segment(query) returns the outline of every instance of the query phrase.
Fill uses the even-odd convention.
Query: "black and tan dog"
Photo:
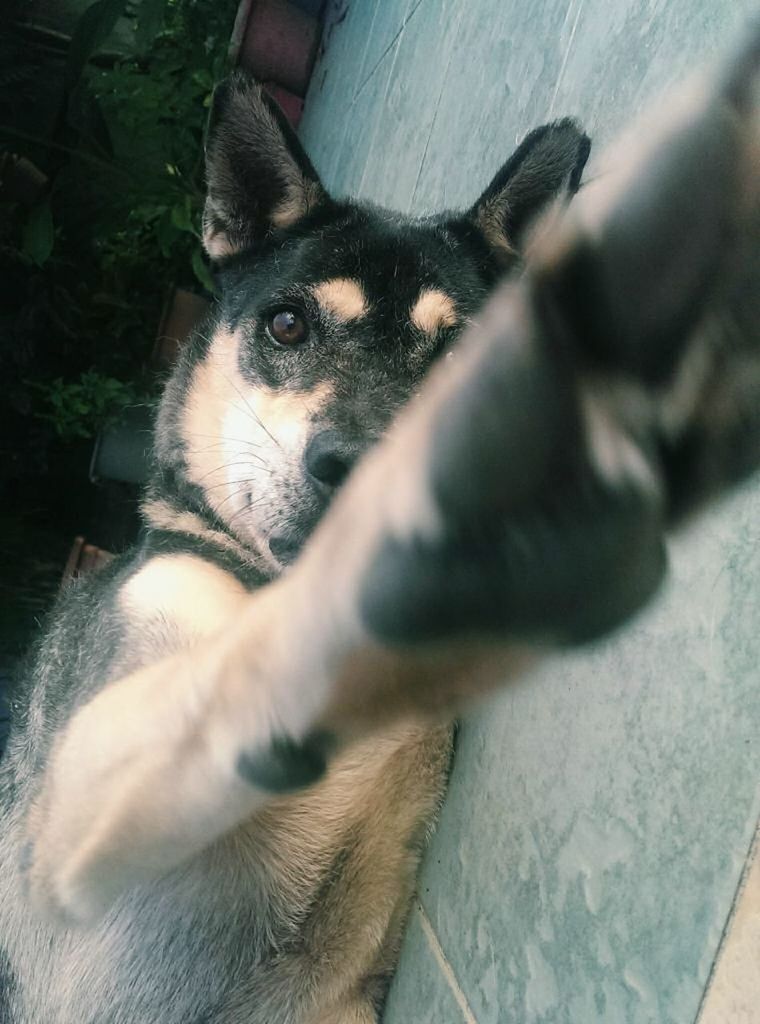
[[[469,697],[513,676],[547,647],[597,636],[628,618],[654,592],[663,572],[663,535],[669,526],[760,462],[760,185],[757,46],[709,94],[693,97],[660,140],[561,212],[556,206],[532,238],[527,273],[499,290],[477,326],[459,338],[498,277],[513,264],[536,212],[577,187],[590,144],[572,122],[533,131],[468,213],[419,221],[328,197],[294,138],[254,85],[238,79],[219,91],[209,137],[206,246],[218,264],[223,293],[217,310],[187,348],[162,400],[142,543],[98,575],[67,588],[16,701],[16,719],[0,782],[4,821],[0,846],[0,1018],[4,1024],[352,1024],[375,1023],[396,958],[422,844],[442,795],[450,750],[450,717]]]

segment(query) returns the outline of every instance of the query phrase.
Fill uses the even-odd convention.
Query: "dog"
[[[204,241],[221,283],[221,301],[185,349],[164,393],[157,419],[153,474],[143,503],[144,531],[136,548],[64,591],[15,696],[13,730],[0,775],[0,1020],[5,1024],[370,1024],[378,1021],[398,952],[421,853],[442,798],[451,752],[451,718],[478,695],[522,672],[547,650],[601,636],[629,619],[655,592],[665,570],[665,533],[760,464],[760,143],[758,85],[760,46],[756,37],[711,89],[682,102],[672,126],[622,161],[623,171],[576,195],[590,142],[574,121],[559,121],[530,133],[469,211],[417,219],[330,197],[280,113],[253,82],[237,76],[216,91],[209,128]]]

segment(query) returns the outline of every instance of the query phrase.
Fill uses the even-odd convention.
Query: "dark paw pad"
[[[405,543],[388,538],[379,549],[366,574],[360,600],[362,619],[369,632],[381,641],[404,644],[445,640],[464,635],[567,645],[599,638],[624,622],[648,600],[661,581],[666,565],[657,506],[648,507],[635,496],[600,493],[598,503],[550,515],[538,507],[534,515],[505,522],[499,534],[491,537],[448,539],[439,544]]]
[[[332,744],[329,735],[322,733],[313,733],[300,742],[284,736],[275,737],[268,747],[239,754],[236,768],[240,776],[252,785],[272,793],[284,793],[306,787],[318,781],[325,773],[329,752]]]

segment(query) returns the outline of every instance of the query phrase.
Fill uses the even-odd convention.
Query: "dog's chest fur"
[[[58,704],[56,673],[74,657],[86,661],[93,673],[110,646],[107,640],[125,629],[107,592],[136,576],[129,565],[112,579],[83,584],[50,632],[35,674],[24,729],[17,731],[0,776],[4,824],[0,847],[0,1019],[2,1023],[97,1024],[187,1024],[191,1022],[265,1024],[374,1019],[391,975],[424,838],[441,797],[450,748],[450,731],[408,726],[355,746],[307,794],[282,797],[180,869],[122,897],[101,922],[89,929],[55,927],[40,919],[32,922],[16,868],[23,857],[25,817],[38,787],[40,760],[45,760],[55,726],[39,709]],[[101,647],[97,652],[77,651],[67,629],[88,607],[99,610]],[[182,643],[176,622],[162,633],[166,644]]]

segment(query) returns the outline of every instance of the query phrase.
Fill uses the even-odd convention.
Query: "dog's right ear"
[[[542,211],[560,196],[570,196],[577,191],[592,143],[574,119],[564,119],[540,127],[530,132],[496,175],[466,216],[480,231],[498,258],[508,263],[522,247],[529,227]]]
[[[215,88],[207,134],[206,151],[207,196],[203,220],[203,241],[210,258],[220,259],[259,245],[272,231],[289,227],[329,201],[314,169],[282,112],[259,84],[241,73],[236,73]]]

